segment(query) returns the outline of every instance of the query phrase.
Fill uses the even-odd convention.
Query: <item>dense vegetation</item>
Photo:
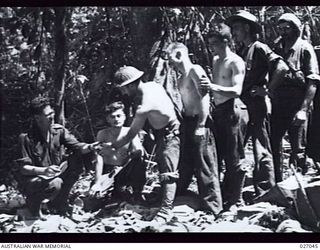
[[[93,140],[97,130],[103,126],[101,118],[101,107],[117,94],[112,89],[112,77],[117,68],[123,65],[133,65],[146,72],[146,79],[150,80],[156,78],[164,85],[164,80],[160,77],[159,70],[161,63],[161,49],[167,42],[176,40],[178,28],[182,28],[186,31],[181,39],[189,46],[193,61],[210,68],[209,56],[203,36],[214,22],[228,17],[238,9],[248,9],[257,16],[263,25],[263,31],[261,39],[271,45],[278,36],[276,28],[277,17],[284,12],[295,12],[304,23],[304,36],[315,45],[320,44],[319,31],[319,19],[320,7],[295,6],[279,7],[271,6],[247,7],[134,7],[126,7],[0,7],[1,24],[0,28],[1,106],[1,142],[0,183],[10,181],[11,162],[16,158],[17,134],[27,130],[30,124],[28,114],[28,99],[39,94],[49,96],[54,101],[57,115],[57,122],[64,124],[80,139],[88,142]]]

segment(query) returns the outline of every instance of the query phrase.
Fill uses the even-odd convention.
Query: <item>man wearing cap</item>
[[[255,167],[253,173],[253,179],[256,195],[260,195],[263,192],[269,189],[275,184],[273,162],[269,135],[268,126],[268,112],[266,100],[267,87],[271,89],[280,82],[281,77],[285,74],[286,66],[281,57],[276,54],[266,45],[257,40],[258,35],[261,31],[261,28],[256,17],[247,11],[242,10],[227,19],[227,23],[231,26],[233,37],[237,43],[241,44],[238,54],[245,60],[246,66],[246,71],[241,98],[247,107],[249,115],[249,122],[247,132],[247,138],[252,135],[253,150],[255,162]]]
[[[197,180],[199,194],[202,202],[201,209],[217,216],[222,209],[222,202],[219,178],[215,139],[211,130],[212,126],[212,121],[209,115],[210,97],[208,91],[202,91],[200,84],[202,78],[208,78],[204,70],[201,66],[192,63],[188,54],[188,48],[182,43],[175,42],[169,45],[167,50],[170,66],[174,67],[181,75],[178,79],[178,85],[182,100],[183,105],[182,116],[182,145],[181,158],[179,166],[180,177],[179,182],[179,192],[183,193],[187,190],[194,173]]]
[[[283,81],[274,91],[274,96],[272,100],[272,113],[271,118],[272,144],[277,182],[282,180],[280,161],[281,142],[284,134],[288,131],[292,152],[290,162],[299,167],[302,171],[306,171],[305,164],[305,134],[310,106],[315,95],[316,89],[315,83],[319,80],[319,73],[318,64],[315,52],[311,44],[307,41],[301,38],[301,22],[293,13],[286,13],[281,15],[278,21],[278,26],[279,32],[282,37],[276,47],[276,52],[280,54],[288,65],[289,69]]]
[[[172,211],[176,190],[176,182],[179,176],[177,170],[180,152],[180,145],[179,130],[180,124],[177,119],[173,104],[162,85],[152,82],[142,82],[141,77],[145,73],[131,66],[123,66],[115,74],[115,83],[119,88],[122,94],[131,98],[137,107],[133,121],[127,134],[112,143],[108,143],[106,146],[114,149],[118,149],[130,142],[144,126],[147,121],[154,130],[156,141],[156,159],[160,174],[160,179],[163,191],[163,195],[160,210],[152,221],[160,224],[165,223],[171,220],[173,216]]]

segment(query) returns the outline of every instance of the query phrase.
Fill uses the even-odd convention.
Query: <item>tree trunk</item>
[[[54,8],[55,16],[55,49],[54,72],[54,82],[55,90],[56,118],[56,122],[60,124],[65,125],[64,103],[65,85],[65,69],[67,58],[67,41],[65,29],[65,24],[67,12],[67,8],[63,7]]]

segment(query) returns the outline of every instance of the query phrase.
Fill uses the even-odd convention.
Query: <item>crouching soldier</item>
[[[160,179],[163,191],[161,207],[159,211],[153,220],[156,223],[163,224],[171,220],[172,216],[172,211],[176,190],[176,182],[178,178],[178,174],[177,170],[180,150],[180,146],[179,129],[180,125],[175,112],[173,104],[162,85],[152,82],[142,82],[141,77],[145,73],[131,66],[123,66],[115,74],[115,82],[123,95],[127,95],[137,106],[134,118],[129,130],[126,135],[112,143],[105,145],[116,150],[122,147],[132,140],[142,128],[147,121],[153,129],[156,139],[156,161],[158,165],[160,174]]]
[[[133,201],[138,202],[143,200],[141,194],[144,185],[146,181],[146,171],[145,164],[142,158],[144,150],[141,142],[137,134],[130,143],[128,143],[115,151],[111,151],[106,148],[102,148],[101,152],[96,156],[98,157],[95,172],[95,182],[90,191],[91,196],[102,194],[103,195],[106,191],[108,185],[103,184],[108,182],[112,184],[114,180],[114,187],[113,196],[116,198],[123,198],[122,195],[121,188],[125,186],[131,186],[133,191]],[[128,134],[129,128],[123,126],[126,118],[124,111],[124,104],[121,102],[114,102],[105,106],[105,114],[108,127],[99,131],[97,135],[97,141],[104,143],[112,143]],[[107,179],[103,180],[105,176]]]
[[[82,171],[82,158],[79,154],[84,154],[95,150],[99,143],[88,144],[79,142],[66,128],[61,125],[54,123],[54,111],[50,105],[49,99],[42,97],[36,97],[31,102],[30,109],[33,120],[30,130],[26,133],[19,134],[19,150],[20,156],[16,161],[18,168],[18,181],[23,193],[26,197],[26,203],[32,217],[37,219],[40,215],[40,208],[41,202],[45,199],[49,199],[50,208],[59,214],[64,215],[69,211],[69,206],[67,201],[70,190]],[[68,157],[64,163],[63,159],[63,145],[74,153]]]

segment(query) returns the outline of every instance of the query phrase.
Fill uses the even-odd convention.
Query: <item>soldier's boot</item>
[[[173,216],[173,211],[172,213],[174,199],[176,193],[177,185],[174,181],[174,183],[164,183],[162,187],[163,189],[163,195],[160,209],[156,215],[153,219],[152,222],[157,223],[161,225],[165,224],[170,221],[172,220]]]

